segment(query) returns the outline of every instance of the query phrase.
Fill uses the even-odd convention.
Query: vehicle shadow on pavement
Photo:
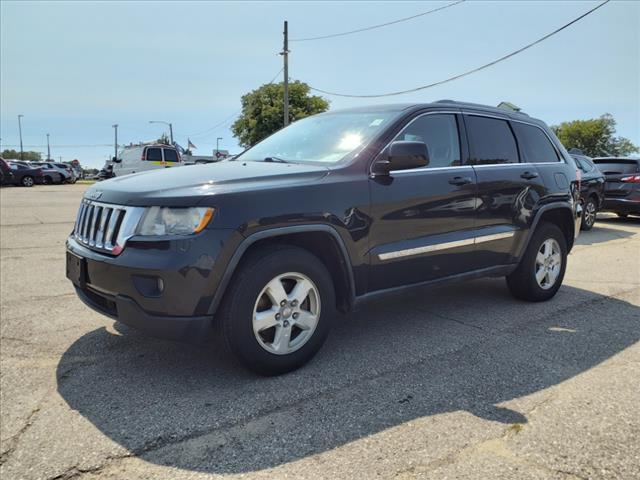
[[[248,373],[212,346],[199,347],[150,339],[124,327],[114,334],[106,329],[95,330],[78,339],[65,353],[57,368],[58,391],[68,404],[108,437],[146,461],[183,469],[215,473],[244,473],[270,468],[320,453],[414,420],[462,410],[488,420],[505,424],[526,424],[528,412],[499,405],[563,383],[610,358],[640,340],[640,308],[624,301],[565,285],[551,302],[532,304],[511,299],[502,280],[486,279],[379,302],[341,319],[319,355],[306,367],[287,375],[265,379]]]
[[[614,222],[601,222],[598,220],[590,231],[581,232],[575,243],[577,245],[593,245],[606,242],[613,240],[629,238],[635,236],[632,231],[606,227],[607,223],[613,226]]]

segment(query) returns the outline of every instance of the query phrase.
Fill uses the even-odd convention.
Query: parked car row
[[[640,159],[635,159],[615,157],[604,157],[590,158],[578,149],[571,149],[570,152],[581,174],[581,181],[580,198],[583,208],[582,230],[590,230],[594,225],[598,211],[617,213],[621,218],[630,215],[640,215]]]
[[[0,158],[0,168],[1,176],[0,183],[3,185],[15,185],[27,187],[31,187],[37,184],[52,184],[75,183],[78,178],[77,173],[68,165],[62,163],[46,162],[39,162],[35,161],[31,162],[12,160],[5,160]]]

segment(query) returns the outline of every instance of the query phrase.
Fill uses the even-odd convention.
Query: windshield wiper
[[[291,163],[290,161],[273,156],[268,157],[264,158],[264,162],[283,163]]]

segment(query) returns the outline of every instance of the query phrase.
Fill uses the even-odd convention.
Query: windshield
[[[378,133],[388,125],[397,112],[386,111],[384,112],[351,112],[316,115],[298,121],[272,135],[248,150],[236,158],[240,160],[259,161],[281,161],[299,163],[320,163],[333,164],[339,162],[349,154],[361,149]]]

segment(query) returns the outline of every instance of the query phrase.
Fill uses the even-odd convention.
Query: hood
[[[302,184],[319,180],[328,174],[328,168],[323,166],[264,162],[223,161],[218,163],[185,166],[155,170],[113,178],[93,185],[85,193],[85,198],[108,203],[136,206],[162,205],[171,206],[193,206],[206,197],[222,193],[271,188]]]

